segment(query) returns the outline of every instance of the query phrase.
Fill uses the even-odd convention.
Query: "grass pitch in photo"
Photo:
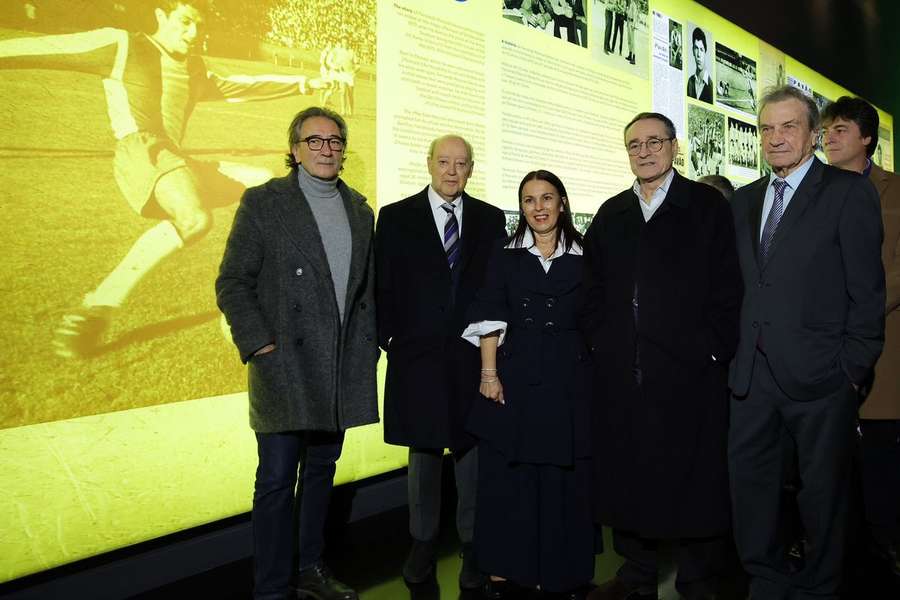
[[[245,188],[286,173],[287,127],[294,115],[305,107],[330,101],[350,116],[346,167],[341,177],[375,203],[375,84],[372,63],[349,61],[342,68],[332,56],[339,44],[345,56],[375,57],[365,30],[322,49],[298,51],[299,41],[278,43],[266,37],[265,15],[217,14],[237,31],[259,24],[258,36],[215,38],[214,20],[205,37],[202,18],[182,3],[168,13],[147,1],[108,14],[111,26],[72,32],[73,25],[102,26],[73,14],[71,21],[51,19],[39,9],[21,29],[0,29],[0,89],[9,118],[0,125],[0,178],[8,244],[0,275],[10,283],[2,315],[4,344],[33,351],[8,353],[2,361],[1,428],[245,391],[247,374],[219,318],[213,285],[235,209]],[[296,2],[276,1],[269,10],[307,11]],[[348,10],[369,20],[365,1]],[[154,21],[146,31],[136,25],[146,15]],[[320,69],[320,55],[330,64]]]
[[[734,51],[720,43],[716,43],[716,104],[739,111],[751,117],[755,116],[757,111],[757,70],[755,61]]]

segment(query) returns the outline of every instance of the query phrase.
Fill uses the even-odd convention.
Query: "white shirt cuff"
[[[498,346],[502,345],[505,335],[507,323],[503,321],[482,321],[468,325],[462,334],[463,338],[477,347],[480,347],[480,337],[499,330],[500,333],[498,342]]]

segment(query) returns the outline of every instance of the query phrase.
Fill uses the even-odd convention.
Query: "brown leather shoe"
[[[658,600],[656,589],[647,588],[647,587],[628,583],[617,577],[605,582],[595,589],[587,596],[587,600]]]

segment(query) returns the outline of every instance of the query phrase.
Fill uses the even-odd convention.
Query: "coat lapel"
[[[471,259],[477,244],[477,240],[481,237],[480,228],[483,220],[481,214],[481,210],[476,201],[463,192],[462,204],[463,206],[463,224],[460,242],[461,244],[460,263],[459,267],[461,272],[465,269]]]
[[[343,180],[338,180],[338,189],[341,195],[348,220],[351,236],[351,261],[347,287],[347,294],[344,305],[349,306],[351,298],[355,296],[357,288],[362,282],[366,273],[367,259],[372,233],[371,225],[365,217],[365,209],[362,198],[357,198]]]
[[[750,204],[748,208],[749,216],[748,223],[749,229],[748,233],[750,237],[753,257],[758,267],[762,268],[759,262],[759,250],[761,219],[766,190],[768,186],[769,178],[765,177],[756,183],[751,196]]]
[[[422,251],[429,262],[433,263],[436,269],[440,265],[446,268],[449,275],[446,255],[442,242],[435,227],[435,220],[428,197],[428,187],[415,196],[411,208],[409,227],[417,234],[417,238],[421,240],[417,245],[418,249],[413,251]]]
[[[825,166],[817,159],[813,157],[813,164],[792,196],[773,237],[766,265],[762,265],[763,270],[770,264],[777,253],[782,241],[789,233],[790,229],[794,226],[817,196]]]
[[[880,198],[884,198],[888,183],[888,178],[885,172],[873,163],[869,176],[870,181],[872,182],[876,189]]]
[[[300,188],[296,172],[292,172],[287,176],[276,182],[278,196],[275,201],[275,209],[288,238],[308,260],[321,277],[331,280],[330,270],[318,227],[307,200]]]

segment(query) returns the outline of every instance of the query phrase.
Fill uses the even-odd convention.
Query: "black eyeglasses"
[[[320,151],[324,146],[325,142],[327,142],[330,149],[335,152],[341,152],[345,147],[345,139],[338,137],[323,138],[318,136],[310,136],[298,141],[306,143],[310,151]]]
[[[646,145],[647,149],[652,153],[658,153],[662,148],[664,142],[673,140],[675,138],[652,138],[644,142],[640,142],[634,141],[625,146],[629,155],[634,156],[639,155],[643,146]]]

